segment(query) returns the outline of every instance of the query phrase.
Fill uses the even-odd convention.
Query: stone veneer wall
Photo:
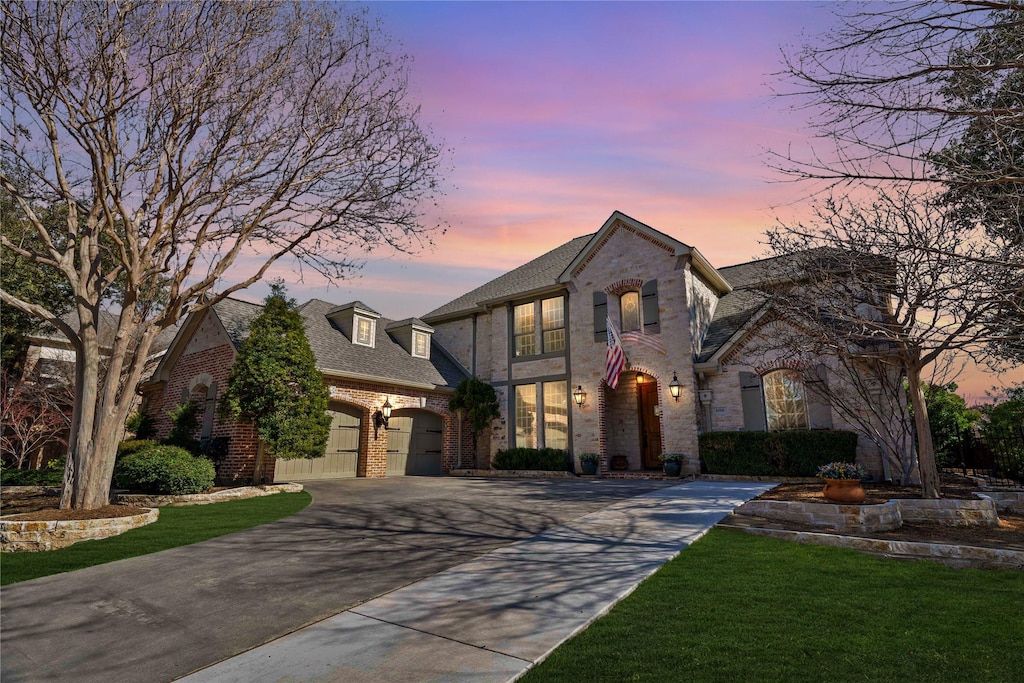
[[[118,535],[131,529],[147,525],[156,521],[159,515],[159,509],[149,509],[144,514],[104,519],[57,521],[25,521],[0,518],[0,551],[45,551],[69,546],[79,541],[100,539]]]

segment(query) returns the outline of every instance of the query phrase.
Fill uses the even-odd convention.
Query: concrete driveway
[[[4,587],[0,593],[0,678],[6,683],[21,681],[169,681],[481,555],[628,498],[669,485],[662,482],[559,479],[516,480],[406,477],[377,480],[356,479],[305,483],[314,500],[309,508],[286,520],[182,548]]]

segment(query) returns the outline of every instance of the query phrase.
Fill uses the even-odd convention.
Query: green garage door
[[[332,418],[330,433],[324,457],[319,458],[291,460],[277,459],[275,467],[275,482],[355,477],[357,469],[362,409],[355,407],[335,405],[328,411]]]
[[[442,475],[442,419],[439,415],[421,410],[406,410],[393,413],[389,421],[387,432],[387,476],[416,475]]]

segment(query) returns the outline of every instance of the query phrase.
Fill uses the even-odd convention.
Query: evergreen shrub
[[[529,470],[552,471],[570,471],[571,462],[568,451],[564,450],[548,448],[539,449],[531,448],[513,448],[497,451],[494,460],[494,468],[501,470]]]
[[[837,430],[794,430],[779,432],[706,432],[700,435],[699,441],[702,466],[707,473],[753,476],[775,476],[814,477],[819,467],[833,461],[855,462],[856,457],[857,434],[851,431]]]
[[[113,480],[116,487],[153,494],[172,494],[177,495],[199,493],[205,491],[213,486],[215,475],[214,466],[208,459],[194,456],[184,449],[174,446],[158,445],[125,457],[116,465]]]

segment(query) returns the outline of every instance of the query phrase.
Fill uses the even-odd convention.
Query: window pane
[[[545,446],[549,448],[568,449],[568,401],[567,386],[565,382],[548,382],[543,384],[544,414],[544,438]]]
[[[565,349],[564,316],[564,301],[562,297],[542,300],[543,351],[546,353],[550,352],[561,351]]]
[[[622,332],[635,331],[640,329],[640,311],[639,306],[640,302],[639,293],[635,292],[627,292],[620,296]]]
[[[533,333],[535,327],[534,314],[535,307],[533,303],[529,303],[516,306],[514,310],[514,318],[515,334]]]
[[[763,377],[767,426],[770,431],[792,429],[806,429],[808,426],[805,393],[800,373],[790,370],[780,370],[769,373]]]
[[[373,325],[372,321],[362,318],[356,318],[356,343],[364,345],[372,345]]]
[[[515,447],[537,448],[536,384],[516,386],[515,391]]]
[[[414,355],[421,357],[429,357],[428,348],[428,337],[426,334],[418,332],[414,332],[413,335],[414,344],[413,345]]]

